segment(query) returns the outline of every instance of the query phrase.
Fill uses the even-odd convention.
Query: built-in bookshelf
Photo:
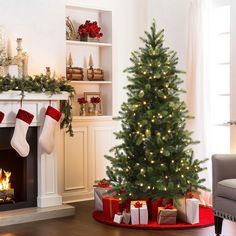
[[[77,32],[80,24],[84,24],[86,20],[97,21],[100,27],[103,34],[102,38],[95,42],[90,41],[86,42],[81,41],[77,40],[66,40],[66,50],[67,58],[70,52],[72,57],[74,67],[80,67],[84,68],[84,77],[82,81],[72,81],[70,82],[74,87],[76,91],[76,96],[72,104],[73,110],[73,114],[74,118],[79,119],[86,119],[86,117],[79,117],[79,105],[77,101],[78,97],[82,97],[84,94],[84,92],[93,92],[95,93],[100,92],[101,96],[103,113],[102,116],[106,116],[111,117],[113,114],[112,104],[113,100],[113,95],[112,90],[113,85],[112,44],[112,11],[105,9],[100,9],[92,8],[87,6],[75,5],[66,5],[66,17],[69,16],[72,22],[76,32]],[[94,68],[101,68],[104,72],[104,81],[90,81],[87,79],[86,72],[88,67],[88,63],[90,54],[92,55],[94,64]],[[91,121],[91,116],[87,118]]]

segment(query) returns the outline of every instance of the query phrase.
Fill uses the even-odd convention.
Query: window
[[[230,127],[225,123],[230,120],[230,5],[225,5],[223,6],[218,6],[213,9],[212,26],[212,65],[211,82],[210,80],[211,88],[211,106],[212,142],[213,153],[230,153]]]

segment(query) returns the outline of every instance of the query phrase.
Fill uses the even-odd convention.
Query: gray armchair
[[[236,154],[226,154],[222,155],[218,154],[219,155],[213,155],[212,160],[213,182],[213,205],[215,220],[215,232],[217,236],[221,235],[222,227],[222,222],[223,218],[233,221],[236,221]]]

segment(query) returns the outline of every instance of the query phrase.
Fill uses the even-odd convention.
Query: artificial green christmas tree
[[[116,138],[123,141],[112,149],[114,156],[105,156],[112,163],[107,169],[107,174],[114,190],[118,193],[121,199],[131,198],[136,199],[144,197],[150,197],[154,199],[158,197],[171,197],[176,199],[189,191],[195,191],[198,189],[206,189],[202,184],[205,180],[199,178],[199,172],[205,169],[200,165],[205,161],[193,160],[193,151],[190,146],[196,143],[191,137],[191,133],[186,128],[186,119],[189,118],[185,103],[180,98],[180,93],[185,92],[178,87],[183,82],[177,74],[182,73],[176,68],[178,60],[176,53],[163,45],[164,41],[164,29],[157,33],[155,22],[153,22],[150,33],[145,32],[146,37],[141,39],[146,46],[132,53],[131,62],[134,64],[126,70],[130,75],[128,78],[131,83],[127,86],[128,94],[128,101],[122,104],[119,118],[122,123],[122,130],[116,134]]]

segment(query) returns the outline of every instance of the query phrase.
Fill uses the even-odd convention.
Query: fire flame
[[[10,180],[11,172],[0,169],[0,190],[9,190],[11,187]],[[3,175],[3,171],[4,173],[4,178]]]

